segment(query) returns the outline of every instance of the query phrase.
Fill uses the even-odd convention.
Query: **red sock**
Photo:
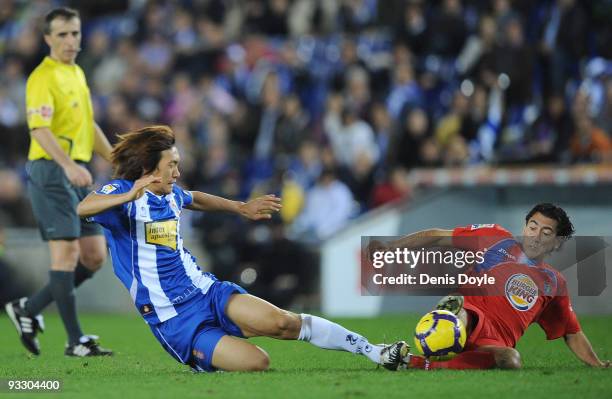
[[[428,360],[421,356],[415,355],[411,355],[409,367],[428,370],[431,369],[489,369],[495,367],[495,359],[493,354],[489,352],[475,351],[467,351],[459,354],[450,360],[444,361],[438,361]]]

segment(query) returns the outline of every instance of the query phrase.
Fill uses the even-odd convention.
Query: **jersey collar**
[[[75,68],[76,64],[69,65],[56,60],[55,60],[48,55],[44,57],[44,62],[54,67],[62,67],[66,68],[73,69]]]

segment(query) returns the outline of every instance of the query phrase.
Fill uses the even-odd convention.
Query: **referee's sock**
[[[323,349],[342,350],[366,356],[375,363],[380,363],[382,346],[370,344],[366,338],[354,332],[350,331],[338,324],[330,321],[323,318],[307,314],[302,314],[302,327],[298,339],[312,344]]]
[[[41,313],[44,308],[50,304],[53,300],[51,292],[50,283],[49,283],[39,291],[30,297],[26,303],[25,308],[28,313],[33,316]],[[81,262],[78,262],[77,266],[74,272],[74,288],[78,287],[85,281],[93,276],[94,272],[85,267]]]
[[[74,272],[60,271],[52,271],[50,273],[50,283],[49,283],[51,294],[57,306],[69,339],[69,344],[72,345],[79,343],[80,337],[84,335],[79,324],[76,311],[76,305],[74,291]]]

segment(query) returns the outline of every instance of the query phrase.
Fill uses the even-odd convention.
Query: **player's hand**
[[[608,360],[603,360],[605,361],[601,361],[601,367],[606,368],[612,368],[612,361]]]
[[[272,194],[258,197],[240,205],[240,214],[245,217],[251,220],[257,220],[270,219],[273,213],[279,212],[282,206],[281,203],[281,199]]]
[[[141,197],[144,193],[147,187],[155,183],[159,183],[162,181],[161,177],[151,175],[147,175],[142,177],[134,182],[132,189],[128,193],[129,201],[133,201]]]
[[[93,181],[91,174],[86,168],[76,163],[72,163],[65,167],[64,168],[64,172],[71,184],[77,187],[86,187],[92,185]]]

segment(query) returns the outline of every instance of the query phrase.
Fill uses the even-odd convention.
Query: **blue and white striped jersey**
[[[129,291],[138,310],[149,324],[157,324],[176,316],[180,310],[180,304],[186,303],[198,293],[206,293],[216,279],[212,274],[203,272],[196,263],[194,257],[183,246],[183,242],[180,232],[180,212],[194,200],[191,193],[174,184],[172,193],[160,196],[148,191],[139,199],[110,209],[89,219],[104,227],[115,273]],[[95,192],[101,195],[112,195],[128,192],[134,184],[132,181],[118,179],[110,182]]]

